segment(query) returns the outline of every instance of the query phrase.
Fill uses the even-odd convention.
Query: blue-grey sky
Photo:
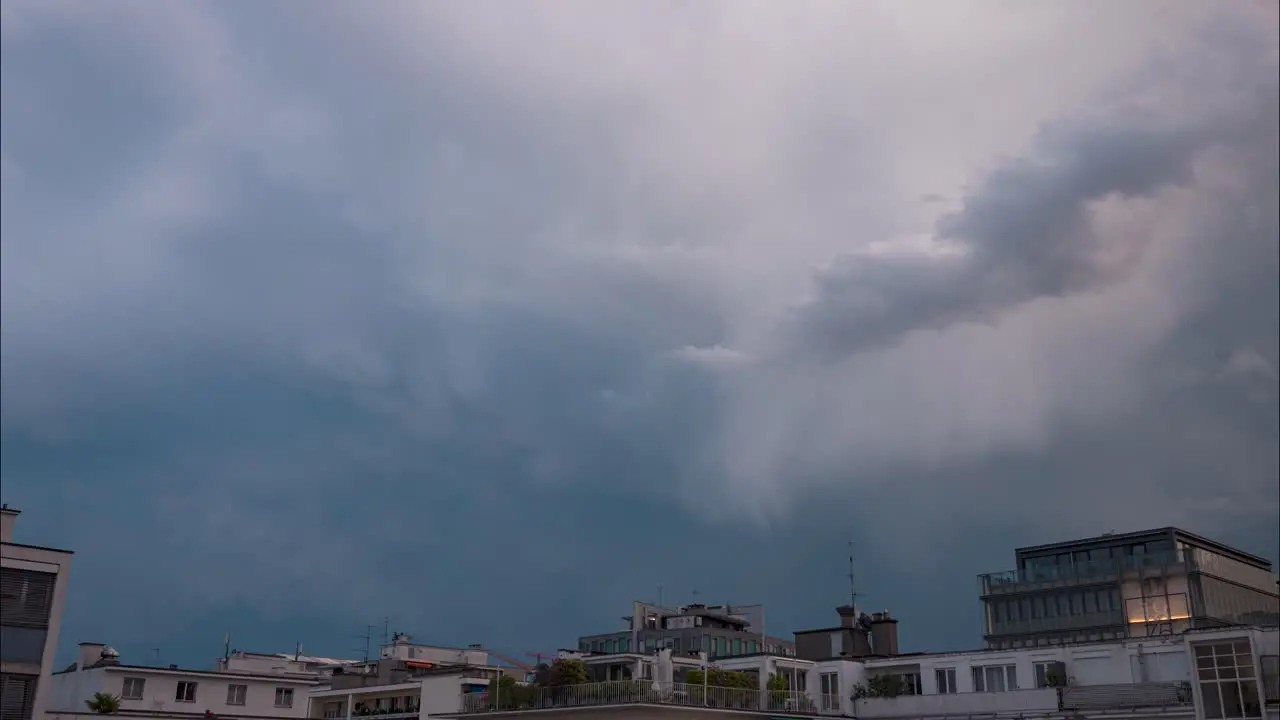
[[[1278,528],[1277,21],[1275,3],[1117,3],[654,1],[243,3],[4,0],[1,131],[3,500],[24,510],[18,539],[77,550],[62,642],[108,641],[131,660],[208,664],[229,630],[242,648],[352,655],[366,622],[412,632],[421,642],[482,643],[515,655],[570,645],[577,635],[613,629],[633,598],[765,602],[770,633],[828,624],[846,592],[845,544],[852,539],[864,602],[899,615],[906,648],[974,647],[980,639],[975,574],[1008,568],[1014,546],[1173,523],[1274,558]]]

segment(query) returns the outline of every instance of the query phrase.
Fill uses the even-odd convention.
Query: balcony
[[[1189,551],[1171,551],[1138,556],[1079,562],[1068,565],[1044,566],[979,575],[982,597],[1018,592],[1024,592],[1097,583],[1118,582],[1133,573],[1161,571],[1174,574],[1183,573],[1194,567],[1194,559]]]
[[[822,699],[831,701],[836,698],[823,698],[803,692],[785,691],[762,692],[754,689],[711,687],[679,683],[624,680],[549,688],[521,687],[510,698],[492,697],[487,693],[463,694],[461,700],[462,715],[630,705],[652,705],[730,710],[742,712],[784,712],[789,714],[818,715]]]
[[[1062,687],[1061,709],[1078,711],[1146,708],[1185,708],[1190,711],[1193,701],[1192,689],[1189,683],[1166,682]]]

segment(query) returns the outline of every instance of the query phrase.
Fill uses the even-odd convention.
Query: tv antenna
[[[361,639],[364,641],[362,651],[363,649],[363,662],[367,663],[369,659],[370,646],[373,638],[374,625],[366,625],[366,629],[364,634],[356,636],[357,639]],[[359,651],[361,648],[357,648]]]
[[[856,591],[854,565],[853,547],[855,542],[849,540],[848,545],[848,571],[847,576],[849,584],[850,606],[856,608],[856,598],[858,594]]]

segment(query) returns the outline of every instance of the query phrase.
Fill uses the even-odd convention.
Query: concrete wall
[[[6,542],[0,546],[0,566],[7,568],[23,569],[54,574],[56,578],[40,666],[12,664],[0,661],[0,672],[38,675],[36,694],[32,713],[34,720],[41,720],[48,705],[48,688],[51,672],[55,662],[61,619],[65,604],[72,556],[70,552],[10,544]],[[4,513],[12,522],[12,513]]]

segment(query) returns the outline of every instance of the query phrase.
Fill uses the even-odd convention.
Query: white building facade
[[[14,525],[20,511],[0,506],[0,720],[39,720],[45,717],[51,672],[55,659],[72,555],[71,551],[14,543]]]
[[[1186,632],[1180,635],[1018,650],[994,650],[816,661],[770,656],[735,658],[713,664],[716,668],[747,673],[754,688],[705,688],[688,681],[704,661],[692,658],[587,655],[581,659],[590,666],[603,667],[609,681],[537,691],[520,706],[497,709],[481,698],[464,699],[462,715],[490,714],[585,718],[618,716],[651,718],[684,716],[694,709],[702,716],[840,716],[866,719],[923,718],[1006,714],[1029,718],[1185,718],[1189,720],[1280,720],[1280,629],[1236,628]],[[768,684],[771,675],[786,677],[786,690]]]
[[[79,658],[74,666],[51,676],[47,712],[49,720],[71,720],[88,713],[86,704],[99,692],[119,698],[119,716],[159,718],[307,718],[310,692],[318,683],[314,676],[222,672],[120,664],[112,650],[101,644],[81,643]]]

